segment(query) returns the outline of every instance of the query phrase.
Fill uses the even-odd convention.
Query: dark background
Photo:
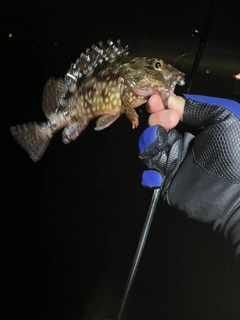
[[[199,37],[192,37],[192,29],[204,30],[210,3],[214,4],[214,14],[211,18],[211,25],[203,55],[190,92],[236,99],[240,100],[240,81],[233,78],[233,74],[240,73],[240,32],[238,7],[235,1],[147,1],[138,3],[131,1],[15,1],[1,6],[1,62],[2,80],[1,97],[2,123],[2,207],[1,214],[3,239],[1,252],[2,268],[3,318],[7,319],[96,320],[114,319],[119,310],[119,305],[151,198],[152,191],[141,187],[141,175],[144,168],[138,158],[138,138],[147,125],[147,115],[144,106],[137,109],[140,119],[140,126],[133,131],[127,118],[123,116],[107,129],[99,132],[93,131],[95,119],[76,141],[66,146],[61,141],[61,134],[56,135],[40,163],[34,164],[10,136],[9,126],[24,122],[45,120],[41,108],[41,97],[44,84],[49,77],[63,76],[69,67],[85,49],[100,40],[119,39],[128,44],[131,55],[157,57],[173,64],[177,58],[176,67],[185,72],[188,80],[199,43]],[[212,231],[211,227],[189,220],[176,210],[160,200],[126,310],[126,319],[153,320],[157,319],[184,320],[201,319],[240,320],[240,270],[231,247],[222,237]],[[179,95],[187,91],[185,87],[175,89]]]

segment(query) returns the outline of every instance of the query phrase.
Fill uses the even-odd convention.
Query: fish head
[[[160,95],[164,102],[166,101],[169,96],[173,93],[177,84],[182,86],[185,84],[184,77],[186,75],[171,65],[166,63],[162,59],[150,58],[143,57],[141,58],[135,58],[126,63],[123,69],[123,77],[128,85],[138,96],[143,96],[147,98],[156,93]]]

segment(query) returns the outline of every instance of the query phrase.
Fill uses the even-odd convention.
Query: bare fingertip
[[[154,113],[158,111],[163,109],[164,108],[162,100],[160,96],[156,94],[152,95],[148,100],[147,105],[147,111],[150,113]]]
[[[177,112],[168,110],[162,110],[162,111],[154,113],[149,116],[148,122],[149,126],[157,125],[161,125],[163,127],[167,130],[171,129],[175,127],[179,121],[179,116]]]

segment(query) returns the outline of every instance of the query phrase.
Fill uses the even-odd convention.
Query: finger
[[[148,122],[149,126],[159,125],[163,127],[167,130],[169,130],[175,127],[178,123],[180,119],[178,112],[177,112],[173,110],[164,110],[166,109],[159,111],[154,113],[149,116]]]
[[[161,110],[164,109],[163,101],[162,100],[160,96],[156,94],[153,95],[149,98],[146,106],[147,110],[149,113],[153,113]]]
[[[185,103],[185,99],[183,97],[179,96],[175,96],[171,95],[168,100],[168,108],[169,110],[173,110],[178,113],[179,117],[179,118],[182,122],[183,118],[183,115]]]

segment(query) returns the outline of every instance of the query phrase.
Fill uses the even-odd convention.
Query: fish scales
[[[169,64],[158,58],[138,57],[132,57],[128,55],[128,47],[124,47],[119,39],[115,45],[110,39],[105,46],[101,41],[97,46],[93,45],[91,49],[87,49],[73,65],[72,63],[64,78],[57,79],[52,78],[47,81],[43,90],[42,107],[44,113],[48,121],[42,123],[32,122],[11,127],[10,130],[17,143],[27,152],[32,160],[36,162],[40,160],[47,148],[52,138],[59,130],[63,129],[62,134],[62,141],[67,144],[76,139],[87,126],[92,119],[97,118],[95,130],[101,130],[111,125],[118,117],[124,113],[132,124],[132,128],[136,128],[139,125],[138,116],[134,109],[145,103],[150,96],[154,94],[159,94],[165,105],[170,94],[174,92],[176,84],[184,85],[184,74]]]

